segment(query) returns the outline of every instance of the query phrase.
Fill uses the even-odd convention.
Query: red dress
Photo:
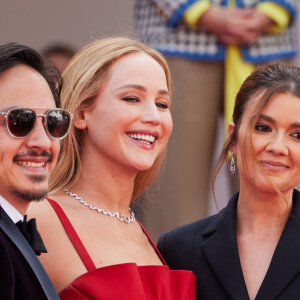
[[[65,300],[85,300],[90,299],[113,300],[171,300],[191,300],[195,299],[196,281],[196,277],[191,271],[181,270],[170,270],[156,247],[141,224],[139,223],[146,236],[164,265],[160,265],[138,266],[134,263],[126,263],[108,266],[97,269],[94,264],[62,208],[54,200],[47,199],[54,209],[59,217],[64,228],[86,268],[87,272],[76,279],[60,292],[60,299]]]

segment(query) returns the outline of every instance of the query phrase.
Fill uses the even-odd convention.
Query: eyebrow
[[[274,119],[271,117],[267,115],[261,114],[259,117],[259,119],[263,119],[273,124],[276,123]],[[293,128],[299,128],[300,126],[300,122],[294,122],[290,124],[290,127]]]
[[[118,91],[123,89],[130,88],[136,89],[140,91],[146,92],[147,89],[143,86],[135,84],[126,84],[128,85],[124,85],[114,90],[114,91]],[[170,96],[170,93],[166,90],[159,90],[158,94],[166,95]]]

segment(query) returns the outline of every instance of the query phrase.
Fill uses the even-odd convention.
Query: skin
[[[273,22],[270,18],[255,9],[236,9],[225,7],[215,7],[207,10],[199,19],[197,23],[198,27],[207,31],[217,36],[222,43],[229,45],[237,45],[250,44],[256,41],[260,36],[262,34],[267,31]]]
[[[248,107],[244,113],[241,126],[239,130],[237,143],[231,149],[236,155],[240,178],[240,192],[237,211],[237,237],[240,259],[244,276],[250,299],[254,299],[266,274],[279,239],[292,209],[292,196],[293,188],[300,182],[300,160],[299,156],[300,146],[300,125],[299,121],[300,107],[300,99],[288,93],[281,93],[272,96],[263,110],[252,134],[252,152],[249,148],[244,155],[242,149],[245,145],[247,124],[251,114]],[[277,193],[270,181],[276,185],[282,195]],[[229,126],[230,133],[234,125],[232,122]]]
[[[83,197],[88,203],[112,212],[116,211],[127,216],[136,174],[140,171],[149,169],[165,147],[172,130],[172,121],[169,108],[170,100],[165,74],[161,66],[151,57],[143,53],[135,53],[124,56],[114,63],[110,71],[110,76],[105,86],[99,93],[93,106],[77,116],[74,123],[76,127],[82,130],[83,136],[83,150],[81,155],[83,170],[77,182],[70,188],[71,192],[75,193]],[[50,197],[59,202],[70,220],[91,257],[97,268],[124,263],[134,263],[138,265],[162,265],[160,260],[137,222],[126,224],[90,210],[63,192],[59,192]],[[39,256],[56,288],[59,292],[79,276],[86,273],[86,269],[75,251],[54,211],[46,201],[30,207],[33,215],[37,216],[40,229],[48,251],[47,255]],[[140,140],[133,134],[146,134],[156,141],[151,143]]]
[[[38,118],[36,125],[32,133],[25,138],[14,138],[7,132],[5,117],[0,115],[0,140],[5,142],[0,143],[0,194],[19,210],[21,214],[25,214],[29,204],[29,202],[17,196],[15,192],[40,195],[47,191],[48,183],[48,179],[55,166],[60,147],[59,142],[52,139],[46,133],[42,123],[42,118]],[[50,89],[45,79],[36,70],[24,65],[19,65],[8,70],[0,74],[0,111],[6,111],[10,108],[15,107],[44,107],[41,109],[36,109],[36,113],[44,113],[49,109],[55,107],[55,102]],[[37,176],[41,179],[38,182],[32,178]],[[48,155],[41,155],[45,151]],[[48,160],[50,155],[53,161]]]
[[[161,66],[157,63],[153,65],[153,59],[142,53],[129,55],[120,60],[112,67],[111,76],[103,90],[96,99],[93,106],[89,110],[85,111],[82,119],[75,123],[77,127],[84,130],[88,128],[88,134],[84,136],[84,144],[88,147],[82,155],[83,163],[93,165],[96,159],[103,165],[107,165],[109,169],[115,169],[131,176],[136,176],[137,172],[149,169],[153,164],[156,158],[165,146],[172,130],[172,122],[169,108],[170,104],[170,96],[166,84],[165,75],[161,71]],[[130,68],[129,62],[138,63],[142,60],[161,75],[154,79],[153,73],[144,71],[144,68]],[[143,134],[152,136],[155,140],[153,144],[147,143],[132,137],[133,134]],[[109,128],[109,131],[98,130],[100,128]]]

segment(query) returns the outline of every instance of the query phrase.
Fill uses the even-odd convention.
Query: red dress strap
[[[71,223],[63,210],[56,201],[53,200],[49,198],[46,198],[55,211],[61,222],[69,238],[77,252],[88,272],[96,269],[95,265],[92,260],[80,239]]]
[[[163,265],[167,265],[166,261],[164,259],[150,237],[145,229],[141,223],[136,219],[136,220],[142,229],[143,233],[145,234],[148,239],[148,240],[152,246],[158,256],[163,264]]]

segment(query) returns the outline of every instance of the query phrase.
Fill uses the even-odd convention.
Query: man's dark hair
[[[50,88],[54,98],[56,106],[59,107],[61,106],[60,101],[60,95],[62,84],[62,79],[59,72],[55,66],[49,62],[44,60],[44,58],[35,50],[27,46],[16,43],[8,43],[0,46],[0,74],[8,69],[18,65],[27,65],[33,68],[43,76],[47,82]]]

